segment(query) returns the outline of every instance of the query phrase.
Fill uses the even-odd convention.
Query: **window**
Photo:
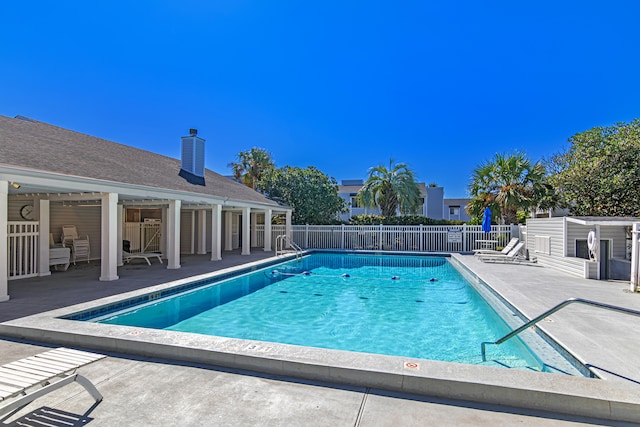
[[[357,208],[361,207],[358,205],[358,193],[352,193],[348,195],[351,196],[351,207],[353,208]]]
[[[459,217],[460,213],[460,206],[449,206],[449,215],[455,217]]]
[[[535,236],[534,237],[534,252],[539,253],[550,255],[550,236],[541,236],[537,235]]]

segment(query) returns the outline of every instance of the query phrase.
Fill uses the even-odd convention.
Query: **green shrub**
[[[354,225],[409,225],[462,225],[465,221],[455,220],[437,220],[421,216],[398,216],[386,217],[378,215],[364,214],[351,217],[349,224]]]

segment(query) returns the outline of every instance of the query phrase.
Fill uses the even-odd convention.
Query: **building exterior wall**
[[[438,220],[443,219],[443,207],[444,187],[427,187],[426,190],[425,201],[423,210],[425,216],[429,218]]]
[[[530,258],[535,258],[540,265],[556,269],[569,274],[580,277],[589,277],[589,261],[581,258],[575,258],[575,249],[572,254],[566,252],[568,249],[565,237],[566,217],[555,217],[553,218],[539,218],[527,219],[526,247]],[[545,239],[548,239],[548,246],[543,245]]]
[[[466,210],[466,208],[469,202],[469,199],[443,199],[443,219],[452,220],[458,220],[462,221],[467,222],[471,219]]]
[[[609,259],[626,260],[626,232],[623,225],[609,225],[603,224],[599,226],[600,241],[608,241],[609,247],[609,253],[601,255],[600,260],[596,262],[583,258],[578,258],[576,249],[578,241],[586,242],[588,233],[595,229],[595,225],[585,225],[566,220],[567,217],[555,217],[551,218],[535,218],[527,220],[527,241],[526,246],[530,257],[535,257],[540,265],[547,266],[574,275],[585,278],[597,278],[601,262],[609,262]],[[548,251],[540,250],[544,245],[544,239],[548,239]],[[609,272],[611,277],[611,268]]]

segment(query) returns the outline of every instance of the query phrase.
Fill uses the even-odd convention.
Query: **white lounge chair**
[[[90,256],[90,248],[89,237],[87,234],[85,239],[79,237],[76,226],[74,225],[64,225],[62,228],[63,231],[62,236],[62,243],[63,247],[71,247],[74,265],[75,265],[78,258],[86,258],[87,262],[89,262]]]
[[[479,249],[473,250],[474,254],[477,255],[484,254],[488,255],[497,254],[504,254],[504,255],[508,254],[519,241],[518,237],[513,237],[502,250],[498,251],[497,250],[485,249]]]
[[[163,263],[162,258],[162,254],[158,253],[130,253],[126,251],[123,251],[123,261],[129,263],[133,259],[145,259],[149,266],[151,265],[150,258],[157,258],[162,265]]]
[[[66,271],[70,264],[70,248],[66,248],[61,246],[61,244],[56,244],[54,241],[52,232],[49,235],[49,265],[54,267],[57,271],[58,266],[62,266],[64,271]]]
[[[0,421],[4,420],[36,399],[48,393],[72,382],[77,382],[89,392],[96,402],[100,402],[103,398],[101,394],[89,380],[75,371],[80,367],[107,357],[103,355],[65,348],[59,348],[0,366]],[[42,388],[33,388],[40,385]]]
[[[490,254],[492,255],[484,254],[477,254],[478,258],[484,262],[513,262],[526,261],[525,256],[521,252],[526,242],[519,242],[506,254]]]

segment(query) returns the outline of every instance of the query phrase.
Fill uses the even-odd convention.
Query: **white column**
[[[103,193],[101,203],[101,270],[100,281],[110,281],[118,279],[117,270],[118,261],[117,258],[117,225],[118,193]]]
[[[595,229],[595,244],[596,260],[598,264],[597,269],[597,280],[601,280],[601,266],[603,262],[602,259],[603,258],[601,253],[600,242],[600,225],[596,224]]]
[[[224,246],[225,251],[229,251],[233,250],[233,211],[226,211],[225,214],[225,248]]]
[[[251,217],[251,247],[253,247],[257,246],[257,214],[252,212]]]
[[[213,205],[212,210],[212,228],[211,232],[212,238],[212,244],[211,261],[217,261],[222,260],[221,251],[222,243],[221,222],[222,205]]]
[[[191,224],[189,229],[190,231],[190,248],[189,253],[194,255],[195,251],[195,241],[197,232],[196,231],[196,211],[191,211]]]
[[[271,240],[272,232],[272,209],[267,209],[265,213],[264,239],[264,251],[268,252],[272,250],[272,244]]]
[[[288,210],[290,211],[286,211],[285,228],[285,233],[287,237],[287,242],[292,242],[292,211]],[[289,243],[287,243],[287,248],[291,247],[290,246]]]
[[[180,218],[181,200],[170,200],[167,212],[167,251],[168,269],[178,269],[181,267],[180,262]]]
[[[50,200],[40,199],[38,202],[39,235],[39,269],[38,267],[39,276],[46,276],[51,275],[49,263],[49,244],[50,222]]]
[[[640,246],[638,241],[640,237],[640,223],[634,223],[632,230],[632,246],[631,265],[630,286],[629,290],[632,292],[636,292],[638,289],[638,275],[639,271],[638,267],[640,260]]]
[[[250,255],[250,239],[251,235],[250,226],[250,222],[251,208],[246,206],[243,210],[242,219],[242,250],[241,255]]]
[[[198,211],[198,243],[197,254],[206,254],[206,227],[207,211],[203,209]]]
[[[8,181],[0,180],[0,302],[7,301],[9,300],[8,289],[8,185]]]
[[[162,259],[167,259],[167,239],[169,226],[168,223],[168,213],[167,215],[168,207],[162,207],[161,212],[161,224],[163,231],[160,237],[160,250],[162,254]]]
[[[123,227],[124,209],[123,205],[119,204],[117,206],[117,215],[116,213],[117,221],[117,234],[116,245],[117,249],[116,252],[117,266],[123,266]]]

